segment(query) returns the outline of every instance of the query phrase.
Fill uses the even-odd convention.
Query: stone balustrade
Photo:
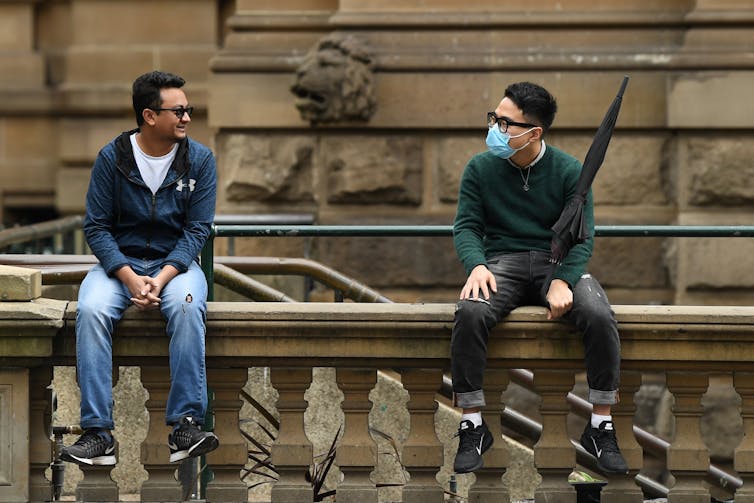
[[[271,455],[280,477],[270,493],[273,503],[312,501],[312,488],[303,477],[313,458],[303,419],[308,407],[304,395],[311,384],[312,367],[336,367],[337,384],[343,394],[344,431],[338,443],[336,462],[344,477],[337,487],[338,502],[378,502],[378,489],[369,476],[378,462],[375,443],[369,431],[370,391],[374,388],[378,369],[397,369],[409,397],[410,433],[401,446],[402,463],[411,478],[402,490],[402,501],[443,501],[443,489],[434,477],[444,461],[442,446],[434,425],[435,396],[447,367],[454,306],[445,304],[286,303],[211,302],[208,310],[207,357],[209,383],[214,392],[214,427],[222,445],[205,458],[215,476],[205,489],[208,502],[247,501],[247,488],[239,473],[247,461],[247,444],[239,429],[240,392],[247,380],[249,367],[270,367],[270,381],[279,393],[280,430]],[[622,341],[622,402],[613,409],[619,437],[632,477],[611,477],[602,494],[612,502],[641,502],[643,494],[632,478],[642,467],[642,450],[632,434],[633,397],[645,372],[663,372],[674,398],[675,438],[671,440],[666,462],[676,481],[669,494],[670,503],[710,502],[710,494],[704,482],[710,455],[700,433],[701,403],[711,375],[730,374],[741,398],[744,431],[754,429],[754,308],[711,306],[639,306],[615,305]],[[54,365],[75,365],[75,303],[39,298],[30,287],[28,299],[0,303],[0,501],[50,501],[52,488],[44,473],[52,460],[49,430],[49,386]],[[516,309],[492,334],[489,347],[487,420],[497,430],[499,422],[489,419],[503,408],[499,394],[508,384],[507,368],[531,368],[541,402],[542,434],[534,449],[534,463],[543,480],[535,492],[536,501],[576,502],[576,493],[566,480],[577,459],[565,426],[569,408],[565,398],[584,364],[581,338],[565,323],[547,321],[543,308]],[[141,367],[141,383],[150,394],[146,406],[150,419],[147,435],[141,445],[141,461],[149,477],[141,488],[140,501],[179,501],[182,495],[165,447],[164,411],[169,379],[164,323],[159,314],[128,310],[114,337],[115,364]],[[476,502],[508,501],[502,478],[509,460],[503,441],[497,444],[468,494]],[[106,469],[87,469],[76,495],[80,501],[118,501],[118,489]],[[736,492],[736,503],[754,501],[754,446],[747,436],[735,451],[735,469],[745,484]]]

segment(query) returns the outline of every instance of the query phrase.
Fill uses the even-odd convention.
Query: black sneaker
[[[219,444],[218,438],[211,432],[205,432],[201,430],[199,425],[194,421],[192,417],[186,416],[181,419],[179,423],[179,427],[169,434],[168,439],[168,445],[170,449],[170,462],[174,463],[190,457],[196,457],[207,453],[217,448]]]
[[[617,440],[612,421],[602,421],[598,428],[593,428],[588,420],[585,429],[580,439],[581,445],[591,454],[596,457],[598,468],[605,473],[610,474],[627,474],[629,470],[617,444]]]
[[[115,439],[109,434],[109,440],[99,434],[97,429],[87,429],[74,444],[61,450],[60,458],[65,461],[76,463],[80,465],[88,465],[107,466],[116,464],[115,447]]]
[[[460,423],[458,433],[455,435],[460,437],[458,448],[454,463],[454,471],[457,473],[466,473],[473,472],[479,469],[483,466],[482,454],[488,450],[493,444],[494,440],[485,422],[476,428],[470,420],[465,420]]]

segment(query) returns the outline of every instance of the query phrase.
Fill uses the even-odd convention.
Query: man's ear
[[[531,140],[534,141],[541,140],[543,135],[543,128],[539,127],[537,127],[531,131],[532,135]]]
[[[154,126],[154,125],[156,121],[156,114],[158,113],[148,108],[145,108],[142,113],[142,117],[144,120],[145,124],[147,124],[150,126]]]

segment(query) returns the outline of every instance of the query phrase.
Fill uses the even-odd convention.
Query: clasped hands
[[[128,286],[132,296],[130,300],[139,310],[150,310],[159,307],[161,300],[159,296],[163,286],[155,278],[148,276],[137,276],[133,284]]]

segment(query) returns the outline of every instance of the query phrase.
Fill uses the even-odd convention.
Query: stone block
[[[354,238],[326,238],[317,242],[317,260],[330,265],[346,275],[377,290],[386,287],[394,288],[409,287],[441,288],[447,287],[460,289],[465,279],[463,267],[457,259],[451,237],[386,237],[372,238],[356,237]],[[368,222],[374,225],[438,225],[437,221],[414,218],[380,218],[372,216]],[[327,221],[327,224],[342,225],[359,225],[362,221],[363,219],[343,219],[335,221]]]
[[[57,172],[55,195],[55,204],[56,210],[62,214],[83,214],[85,211],[85,200],[91,173],[91,169],[81,168],[63,168]]]
[[[0,301],[29,301],[40,297],[42,280],[40,271],[34,269],[2,265],[0,265]]]
[[[746,96],[750,89],[754,71],[716,71],[676,74],[670,80],[668,94],[668,126],[674,128],[706,128],[704,130],[734,128],[754,128],[754,104],[747,100],[742,100],[740,96]],[[714,124],[709,124],[710,118],[714,118]]]
[[[669,204],[671,174],[668,159],[669,151],[672,146],[670,136],[653,134],[648,136],[638,135],[618,130],[611,140],[604,161],[592,184],[595,205],[664,205]],[[584,135],[564,132],[556,132],[546,137],[545,141],[567,152],[583,162],[589,147],[593,140],[593,133]]]
[[[320,139],[323,176],[327,177],[327,201],[331,204],[381,204],[418,205],[422,203],[422,193],[423,150],[421,140],[417,138],[407,138],[403,136],[353,136],[343,137],[328,135]]]
[[[0,88],[15,89],[40,88],[44,86],[45,82],[45,63],[42,57],[38,54],[30,52],[12,52],[4,53],[0,52],[0,68],[2,68],[2,72],[0,72]]]
[[[72,16],[73,25],[87,28],[74,31],[73,38],[74,45],[120,46],[134,44],[187,44],[216,43],[217,15],[216,1],[210,0],[162,0],[158,2],[147,0],[120,0],[116,2],[97,0],[79,0],[73,3]]]
[[[160,47],[157,51],[159,62],[159,68],[179,75],[184,78],[190,84],[205,83],[209,77],[209,63],[212,57],[216,54],[217,50],[216,45],[191,45],[183,44],[178,49],[171,47],[164,48]]]
[[[26,162],[33,160],[53,160],[57,153],[57,143],[54,139],[59,131],[58,125],[55,120],[45,117],[15,117],[6,119],[5,132],[6,139],[5,158],[11,160],[22,160]]]
[[[0,451],[0,500],[7,503],[28,501],[29,483],[29,369],[19,369],[1,368],[0,373],[0,446],[4,447]]]
[[[666,251],[664,238],[614,238],[596,238],[594,252],[588,266],[588,271],[596,277],[605,288],[617,287],[626,288],[666,288],[670,286],[669,272],[665,257]],[[641,253],[636,253],[637,247],[641,247]]]
[[[737,207],[754,204],[754,186],[751,182],[754,177],[754,164],[751,160],[754,156],[754,145],[749,135],[721,135],[708,136],[691,135],[682,137],[680,148],[684,150],[686,167],[683,171],[685,199],[681,201],[691,206],[706,206]]]
[[[436,180],[437,196],[441,202],[450,203],[457,203],[461,177],[469,159],[475,154],[486,150],[487,148],[482,134],[459,137],[447,137],[438,141],[437,171]]]
[[[0,185],[4,194],[5,204],[8,205],[8,198],[12,195],[22,196],[19,199],[32,199],[40,196],[51,199],[55,184],[55,174],[56,166],[45,161],[0,161]]]
[[[128,118],[118,119],[91,118],[83,119],[64,119],[60,121],[59,133],[60,137],[59,148],[59,156],[64,164],[76,164],[91,165],[102,147],[122,132],[136,127],[136,123],[132,113]]]
[[[69,49],[65,55],[65,68],[63,77],[67,85],[75,85],[85,83],[95,83],[99,86],[106,83],[120,83],[130,85],[137,76],[152,70],[159,65],[159,61],[155,58],[154,51],[143,46],[129,49],[122,47],[91,47]],[[124,31],[119,29],[114,31]],[[88,30],[78,30],[79,32]]]
[[[315,149],[315,141],[305,136],[281,136],[238,134],[222,135],[218,141],[220,150],[225,153],[220,160],[219,178],[225,181],[222,188],[224,192],[223,200],[233,203],[288,203],[314,200],[314,188],[313,157]]]
[[[726,290],[736,290],[741,294],[754,288],[754,242],[747,238],[732,237],[734,238],[681,238],[677,239],[678,255],[678,288],[680,292],[689,291],[706,292],[717,298],[712,304],[726,304],[730,302],[724,300]],[[749,213],[737,211],[726,214],[696,214],[686,213],[681,215],[678,224],[683,225],[750,225],[750,217]]]
[[[0,51],[26,51],[31,52],[34,47],[34,5],[30,2],[25,3],[20,2],[16,3],[4,3],[0,4]]]

